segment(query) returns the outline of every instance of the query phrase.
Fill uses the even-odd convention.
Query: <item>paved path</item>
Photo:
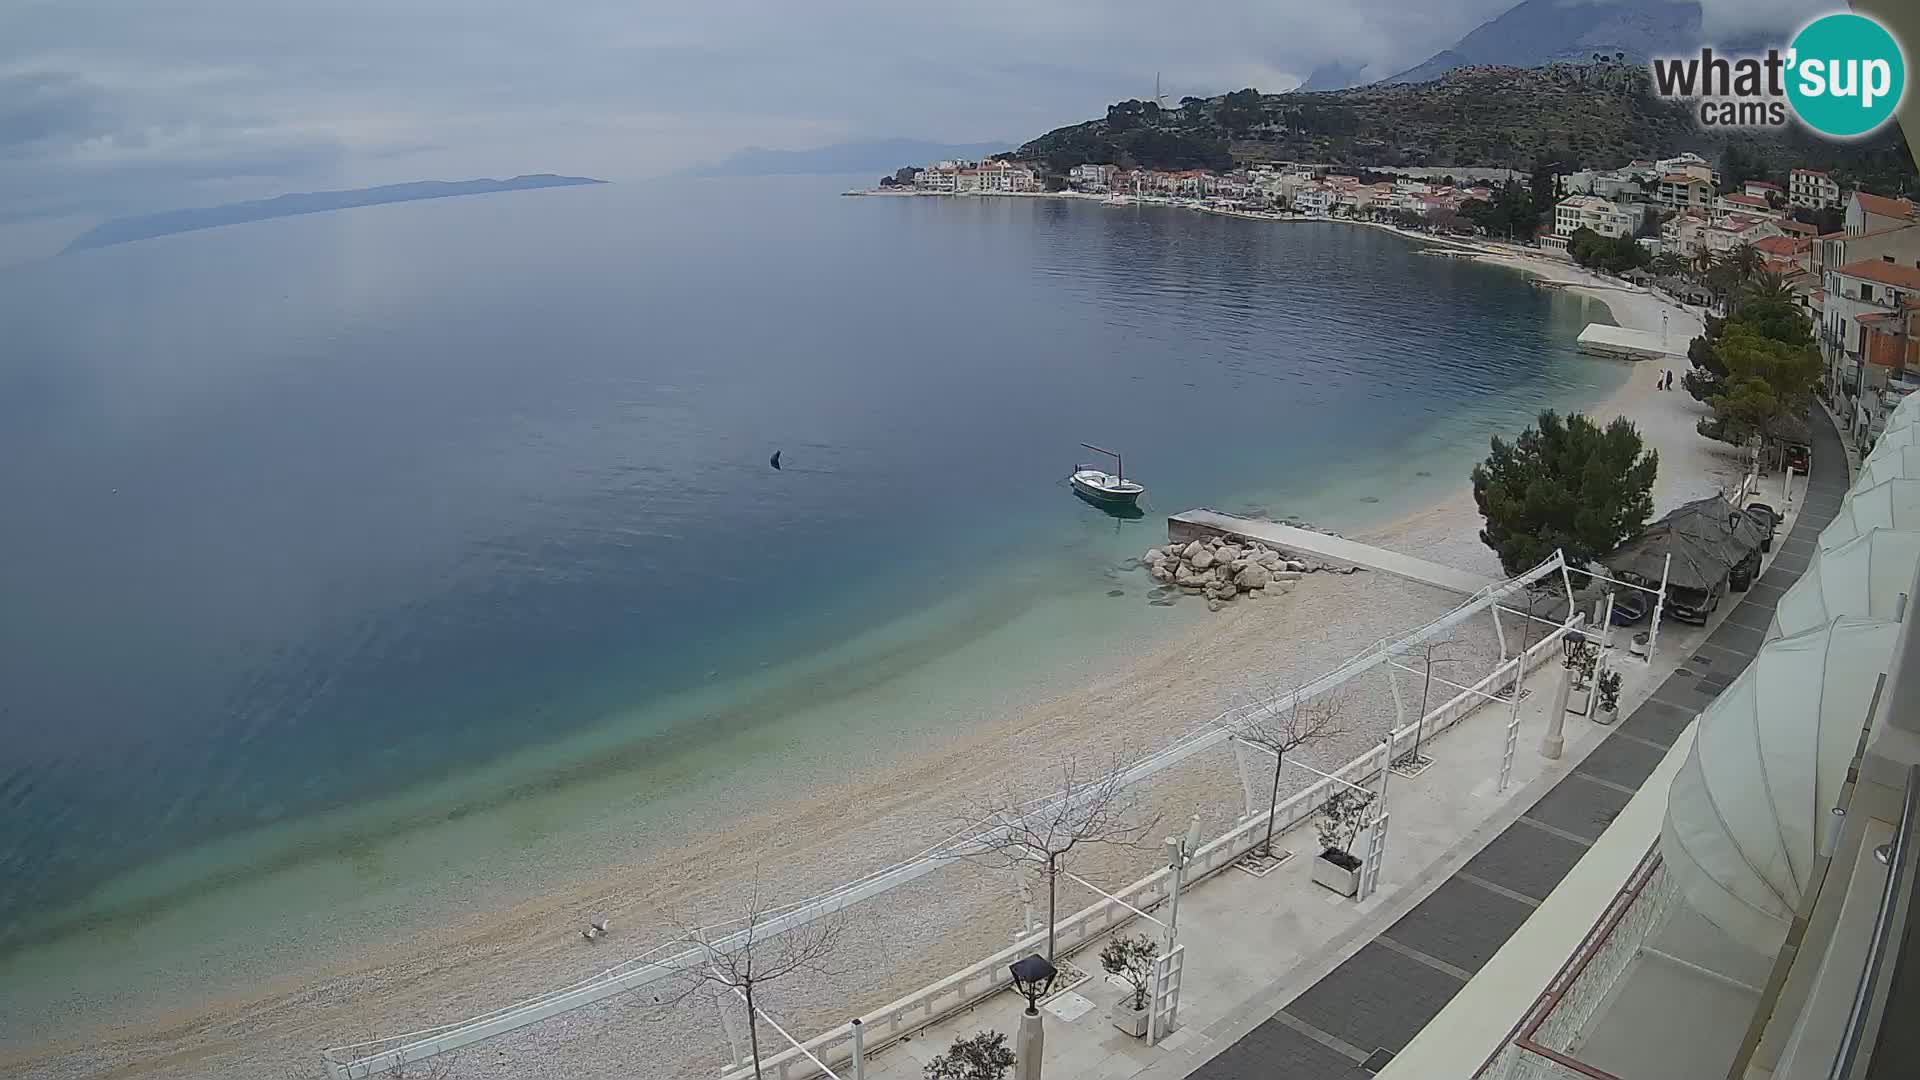
[[[1822,410],[1813,410],[1814,468],[1792,531],[1778,544],[1770,566],[1687,662],[1675,671],[1580,764],[1418,906],[1258,1027],[1190,1074],[1200,1080],[1364,1080],[1389,1062],[1502,946],[1596,841],[1693,719],[1756,655],[1779,597],[1809,566],[1818,534],[1836,515],[1848,485],[1848,469],[1839,437]]]
[[[1468,595],[1494,583],[1494,579],[1348,539],[1267,521],[1245,518],[1200,508],[1169,517],[1169,536],[1176,539],[1197,534],[1223,533],[1258,540],[1284,552],[1319,561],[1362,567]]]

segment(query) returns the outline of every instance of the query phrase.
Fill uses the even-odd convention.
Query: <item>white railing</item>
[[[1044,927],[1000,951],[861,1017],[864,1049],[867,1054],[940,1021],[1011,985],[1009,964],[1046,943]],[[1136,917],[1123,903],[1149,912],[1168,898],[1171,870],[1161,868],[1103,899],[1061,919],[1055,926],[1056,953],[1068,955]],[[1286,832],[1313,817],[1335,789],[1347,785],[1363,785],[1378,779],[1381,754],[1377,745],[1279,804],[1275,816],[1275,833]],[[777,1080],[805,1080],[823,1075],[809,1053],[835,1066],[852,1058],[852,1025],[848,1022],[762,1062],[762,1074]],[[1264,839],[1267,814],[1257,812],[1199,849],[1188,867],[1187,887],[1227,868]],[[1448,729],[1488,700],[1488,694],[1513,682],[1517,656],[1428,713],[1420,722],[1423,741]],[[1561,656],[1560,641],[1568,628],[1562,624],[1527,648],[1524,659],[1527,672]],[[1416,724],[1393,731],[1387,761],[1397,759],[1401,746],[1412,746]],[[721,1080],[747,1080],[755,1074],[750,1062],[736,1062]]]
[[[669,943],[618,963],[585,980],[464,1020],[323,1050],[321,1059],[332,1080],[363,1080],[407,1063],[418,1062],[667,978],[705,961],[706,951]],[[1394,639],[1382,639],[1329,672],[1270,701],[1255,702],[1229,710],[1127,768],[1122,781],[1129,785],[1225,741],[1241,721],[1284,700],[1306,700],[1339,686],[1513,596],[1566,571],[1564,559],[1558,551],[1533,569],[1506,581],[1488,584],[1447,613]],[[978,836],[962,832],[906,860],[847,883],[823,895],[775,911],[751,931],[765,936],[794,929],[938,870],[959,858],[954,852],[978,843]],[[1465,690],[1424,718],[1427,736],[1450,725],[1480,700]],[[1299,811],[1275,817],[1289,828],[1314,813],[1325,797],[1326,781],[1301,794],[1322,793],[1312,803],[1287,802]],[[734,923],[702,928],[716,947],[725,948],[747,932]],[[1475,686],[1489,690],[1512,680],[1515,661],[1509,660]],[[1568,627],[1561,625],[1526,653],[1528,669],[1535,667],[1547,644],[1556,642]],[[1343,777],[1358,764],[1367,777],[1375,775],[1370,751],[1335,774]],[[1389,760],[1413,727],[1393,732]],[[1083,791],[1058,793],[1035,803],[1084,797]],[[963,1003],[992,992],[997,986],[963,999]]]

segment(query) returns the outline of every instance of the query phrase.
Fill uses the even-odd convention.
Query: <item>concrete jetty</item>
[[[1195,509],[1168,517],[1168,539],[1181,542],[1221,535],[1257,541],[1290,555],[1327,564],[1359,567],[1468,595],[1494,583],[1493,579],[1360,542],[1272,522],[1241,517],[1206,509]]]

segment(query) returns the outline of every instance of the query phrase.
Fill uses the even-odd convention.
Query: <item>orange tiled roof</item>
[[[1878,259],[1867,259],[1846,264],[1835,271],[1838,275],[1847,276],[1908,289],[1920,290],[1920,268],[1885,262]]]
[[[1911,219],[1913,215],[1913,205],[1906,200],[1886,197],[1858,190],[1855,194],[1864,212],[1877,216],[1904,219]]]

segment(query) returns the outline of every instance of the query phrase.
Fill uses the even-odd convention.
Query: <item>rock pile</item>
[[[1217,611],[1241,594],[1257,599],[1270,586],[1297,580],[1304,574],[1318,568],[1297,560],[1291,560],[1257,542],[1241,544],[1220,535],[1182,545],[1148,549],[1141,562],[1156,582],[1172,585],[1187,593],[1206,595],[1210,610]]]

